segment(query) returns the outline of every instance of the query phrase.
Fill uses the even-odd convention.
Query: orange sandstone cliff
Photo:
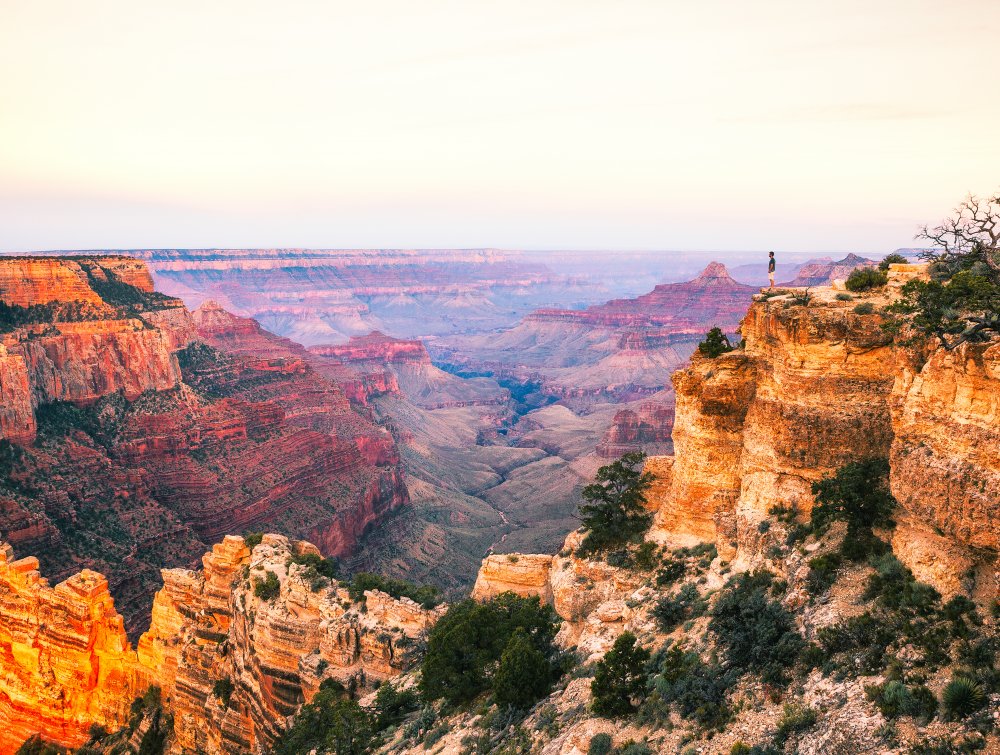
[[[891,462],[891,487],[900,505],[893,542],[898,555],[921,578],[949,595],[964,589],[987,597],[997,592],[998,515],[988,501],[996,499],[1000,470],[997,417],[1000,404],[1000,345],[970,345],[949,353],[932,344],[919,354],[914,347],[895,346],[882,328],[880,309],[889,303],[901,280],[920,274],[920,266],[894,264],[887,289],[847,301],[836,299],[837,288],[810,289],[808,302],[790,292],[756,297],[741,326],[746,347],[712,359],[694,357],[691,366],[674,374],[677,408],[673,431],[675,454],[668,483],[660,485],[652,501],[657,511],[651,535],[662,542],[714,541],[722,554],[746,566],[765,558],[766,538],[760,525],[774,507],[789,507],[805,517],[812,506],[811,484],[853,460],[886,456]],[[874,314],[858,314],[853,310],[861,299],[876,305]]]
[[[164,569],[164,585],[155,599],[150,628],[140,639],[136,650],[130,646],[102,575],[86,570],[51,588],[39,574],[35,558],[14,559],[10,545],[0,547],[0,718],[0,752],[12,752],[31,735],[71,748],[85,744],[92,723],[114,730],[127,723],[130,703],[151,684],[159,685],[165,708],[173,714],[171,753],[245,753],[270,744],[303,702],[310,700],[324,679],[358,680],[363,684],[389,679],[410,668],[410,653],[444,609],[427,610],[406,598],[396,600],[378,591],[366,591],[363,603],[352,603],[345,589],[294,561],[304,554],[320,554],[313,544],[267,534],[252,551],[241,537],[227,537],[204,556],[202,570]],[[259,598],[254,586],[269,573],[277,577],[277,595]],[[223,679],[233,683],[228,702],[218,698],[214,685]]]

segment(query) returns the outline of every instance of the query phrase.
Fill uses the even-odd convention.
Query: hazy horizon
[[[774,0],[753,4],[628,1],[611,5],[551,0],[531,3],[379,2],[202,3],[140,4],[111,0],[88,4],[0,2],[5,24],[0,29],[0,250],[186,248],[494,248],[518,250],[796,250],[816,256],[852,251],[877,255],[912,245],[918,225],[943,218],[967,192],[992,193],[1000,180],[1000,154],[994,136],[1000,103],[980,92],[1000,58],[994,47],[948,31],[959,18],[986,41],[1000,31],[1000,5],[989,0],[846,2],[830,5]]]

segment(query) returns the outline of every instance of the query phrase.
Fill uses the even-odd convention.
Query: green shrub
[[[408,581],[389,578],[366,572],[361,572],[354,575],[348,586],[348,592],[352,601],[359,602],[364,598],[364,592],[368,590],[378,590],[386,593],[395,598],[407,597],[427,609],[435,607],[442,602],[441,594],[439,588],[431,585],[417,585]]]
[[[275,573],[267,570],[265,579],[255,578],[254,583],[254,594],[260,599],[266,601],[270,601],[277,597],[280,593],[280,583]]]
[[[649,685],[650,689],[639,711],[639,722],[659,727],[668,723],[672,705],[682,717],[695,721],[704,729],[721,728],[729,721],[731,713],[727,703],[727,693],[737,680],[737,672],[724,670],[714,663],[706,665],[697,654],[675,645],[658,652],[653,660],[654,674]]]
[[[888,527],[893,525],[892,514],[896,504],[888,485],[889,461],[883,458],[870,458],[843,466],[831,477],[813,483],[812,488],[816,501],[811,513],[811,525],[813,530],[821,533],[834,521],[846,521],[848,530],[841,553],[852,560],[861,560],[870,553],[886,550],[884,544],[872,535],[872,527]]]
[[[652,615],[656,619],[661,631],[670,632],[685,620],[703,616],[708,604],[700,597],[696,585],[692,584],[685,584],[676,596],[661,598],[652,611]]]
[[[686,564],[682,560],[671,558],[665,559],[656,574],[656,584],[660,587],[664,587],[674,583],[685,575],[686,571]]]
[[[336,578],[339,564],[337,558],[325,558],[315,553],[309,552],[292,557],[293,563],[305,566],[309,569],[314,570],[317,575],[330,579]]]
[[[844,292],[839,292],[835,295],[835,299],[839,301],[851,301],[855,298],[851,294]]]
[[[740,672],[753,671],[759,673],[766,684],[779,684],[786,679],[785,671],[795,663],[805,643],[794,627],[792,615],[768,595],[773,583],[773,575],[765,571],[740,574],[730,582],[720,596],[711,612],[710,629],[715,632],[721,645],[726,650],[726,667]]]
[[[704,356],[710,358],[715,358],[723,354],[734,350],[734,347],[725,333],[718,327],[713,327],[708,331],[704,340],[698,344],[698,349],[699,353]]]
[[[981,686],[972,679],[964,676],[955,676],[944,689],[942,695],[942,704],[946,714],[952,719],[959,719],[964,718],[979,710],[985,705],[987,697]]]
[[[373,741],[371,725],[368,715],[356,701],[347,696],[340,690],[328,685],[321,688],[310,703],[303,705],[290,728],[286,730],[274,745],[273,752],[277,755],[298,755],[314,750],[335,755],[363,755],[369,752]]]
[[[888,271],[891,264],[904,264],[908,263],[908,259],[903,255],[896,253],[891,253],[883,258],[878,265],[879,270],[884,272]]]
[[[629,715],[635,712],[636,708],[634,700],[640,696],[646,685],[645,666],[650,656],[649,650],[637,645],[635,635],[627,631],[618,637],[614,645],[596,665],[595,674],[591,687],[593,698],[592,708],[596,715],[612,718]]]
[[[261,543],[263,538],[263,532],[246,532],[243,536],[246,546],[251,550]]]
[[[392,683],[386,682],[379,687],[374,700],[372,711],[372,723],[374,731],[380,732],[398,724],[409,714],[420,709],[420,701],[414,690],[410,689],[399,691]]]
[[[842,558],[839,553],[832,552],[810,559],[808,563],[810,570],[807,577],[806,584],[808,590],[811,594],[816,595],[824,592],[832,586],[836,579],[837,573],[842,563]]]
[[[848,291],[855,292],[866,291],[875,288],[879,288],[885,286],[888,280],[886,272],[873,267],[858,267],[852,271],[845,282],[845,286]]]
[[[517,627],[506,646],[493,677],[492,686],[494,697],[498,705],[523,710],[530,708],[533,704],[547,695],[553,682],[554,670],[551,659],[537,649],[522,627]]]
[[[834,476],[813,483],[812,490],[817,499],[811,513],[811,522],[815,528],[822,528],[837,520],[841,520],[857,527],[889,526],[892,522],[891,516],[896,504],[888,486],[889,463],[886,458],[872,458],[861,461],[852,462],[838,469]]]
[[[899,680],[891,680],[882,685],[874,685],[866,687],[866,694],[876,705],[886,718],[894,718],[900,716],[912,716],[930,719],[937,711],[938,703],[932,692],[926,686],[920,685],[912,689]]]
[[[591,739],[588,748],[587,755],[610,755],[613,745],[612,737],[606,733],[597,733]]]
[[[863,302],[856,305],[853,309],[853,313],[860,315],[869,315],[875,313],[875,307],[873,303],[869,302]]]
[[[232,681],[229,677],[225,677],[216,681],[213,686],[213,695],[219,700],[223,707],[228,708],[230,703],[231,697],[235,688]]]
[[[645,492],[652,483],[653,477],[650,473],[642,471],[645,454],[641,452],[630,452],[611,464],[598,469],[595,482],[585,487],[581,494],[586,502],[579,509],[583,524],[589,531],[580,548],[583,554],[604,551],[612,547],[620,546],[635,539],[649,528],[653,516],[645,508]]]
[[[535,650],[547,660],[551,669],[550,683],[556,676],[559,656],[553,643],[557,618],[550,607],[541,604],[537,596],[524,598],[509,592],[483,603],[467,600],[452,605],[441,619],[437,621],[428,634],[427,651],[422,662],[420,687],[428,700],[444,698],[451,704],[466,703],[492,686],[497,667],[514,634],[520,629]]]
[[[775,738],[779,744],[783,744],[792,734],[800,732],[812,727],[817,722],[817,714],[815,710],[807,706],[786,704],[783,708],[782,716],[779,721]]]

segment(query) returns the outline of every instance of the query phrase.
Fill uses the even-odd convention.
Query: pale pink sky
[[[910,243],[916,224],[941,218],[967,191],[988,192],[1000,187],[1000,100],[994,93],[1000,58],[1000,3],[990,0],[834,0],[566,1],[403,0],[354,2],[252,1],[0,0],[0,249],[168,246],[229,246],[794,249],[882,251]]]

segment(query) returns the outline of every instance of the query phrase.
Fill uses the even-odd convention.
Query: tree
[[[533,645],[523,628],[518,627],[511,637],[503,653],[493,678],[492,687],[495,699],[498,704],[524,710],[529,708],[536,702],[548,694],[553,678],[553,666],[548,658]]]
[[[538,596],[524,597],[508,592],[484,603],[466,600],[452,605],[428,633],[427,650],[422,663],[420,687],[428,700],[443,698],[453,704],[465,703],[491,688],[498,664],[513,635],[520,630],[533,649],[542,655],[553,666],[557,652],[553,642],[557,628],[555,615],[551,607],[541,604]]]
[[[817,502],[810,513],[811,523],[816,530],[822,530],[834,521],[846,521],[847,533],[842,547],[843,555],[855,561],[861,560],[885,545],[872,534],[872,527],[890,527],[894,524],[892,515],[896,502],[889,488],[889,461],[884,458],[871,458],[856,462],[852,462],[838,469],[835,475],[813,483],[812,490]]]
[[[930,281],[914,280],[904,285],[901,298],[890,310],[903,316],[918,334],[935,337],[944,348],[950,350],[968,342],[984,342],[1000,334],[1000,191],[988,198],[982,198],[970,195],[956,209],[953,215],[934,228],[924,227],[917,237],[932,242],[937,249],[921,255],[930,262]]]
[[[332,686],[322,687],[313,700],[302,707],[293,724],[275,744],[273,752],[277,755],[297,755],[315,750],[320,755],[363,755],[369,751],[372,743],[371,725],[368,715],[355,700],[350,699],[343,691]]]
[[[618,637],[613,646],[597,664],[591,688],[593,699],[592,709],[598,715],[611,718],[629,715],[635,712],[636,706],[633,701],[642,694],[646,686],[645,668],[650,656],[649,650],[637,645],[635,634],[627,631]]]
[[[600,551],[610,547],[626,543],[645,531],[651,523],[652,515],[643,507],[646,501],[645,492],[654,480],[652,474],[641,470],[646,456],[641,452],[629,452],[611,464],[603,466],[597,471],[596,482],[585,487],[581,495],[588,503],[581,505],[580,511],[582,522],[589,532],[581,546],[584,553]]]
[[[698,346],[699,353],[704,356],[710,358],[716,358],[722,354],[735,350],[727,335],[717,326],[710,329],[707,333],[704,341],[700,342]]]

